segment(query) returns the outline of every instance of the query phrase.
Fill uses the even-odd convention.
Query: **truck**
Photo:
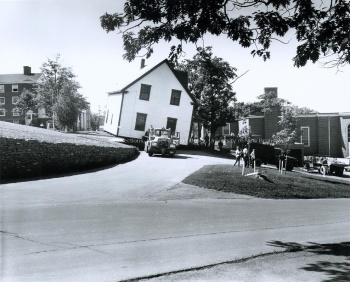
[[[144,148],[145,152],[151,157],[155,154],[161,154],[162,156],[167,155],[174,157],[176,153],[176,149],[179,144],[180,138],[178,131],[172,134],[171,128],[167,129],[163,127],[164,128],[151,128],[146,132],[146,136],[144,138],[145,143]]]
[[[344,172],[344,168],[350,166],[350,159],[346,158],[335,158],[327,156],[323,156],[316,155],[312,156],[305,156],[304,159],[304,167],[307,171],[318,170],[318,172],[325,175],[329,175],[334,174],[337,176],[342,176]]]
[[[249,153],[255,148],[255,154],[256,166],[261,166],[261,164],[270,164],[275,165],[278,169],[280,164],[280,160],[283,160],[283,164],[284,168],[287,164],[286,171],[291,171],[299,164],[298,158],[294,157],[291,150],[287,150],[272,145],[257,143],[249,143]]]

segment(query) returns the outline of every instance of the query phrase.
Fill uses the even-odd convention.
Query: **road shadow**
[[[215,150],[204,149],[202,150],[192,150],[188,149],[184,150],[185,149],[180,149],[176,151],[178,154],[191,155],[195,155],[211,157],[218,158],[230,159],[235,160],[235,156],[234,156],[227,152],[222,152]]]
[[[169,155],[164,155],[164,156],[156,154],[157,155],[153,155],[152,158],[166,158],[174,160],[179,159],[190,159],[193,157],[180,155],[177,154],[173,157],[172,157]]]
[[[301,268],[303,270],[321,273],[325,273],[329,277],[327,280],[323,280],[323,282],[329,282],[350,281],[350,242],[335,243],[325,244],[320,244],[312,242],[308,242],[307,244],[301,244],[293,242],[269,241],[271,242],[266,243],[270,246],[278,247],[282,247],[286,249],[286,251],[293,252],[306,251],[315,254],[324,255],[339,256],[343,256],[347,262],[339,263],[332,262],[328,261],[319,261],[315,263],[309,264]]]

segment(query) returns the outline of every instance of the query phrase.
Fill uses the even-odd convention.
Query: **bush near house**
[[[70,173],[89,169],[93,169],[129,161],[138,156],[139,151],[133,147],[88,136],[83,136],[63,133],[50,130],[4,122],[0,122],[0,183],[8,182],[20,179],[36,177],[45,177],[52,174]]]

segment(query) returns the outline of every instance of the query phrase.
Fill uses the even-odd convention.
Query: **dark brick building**
[[[16,104],[18,98],[21,94],[24,89],[31,90],[33,87],[39,80],[41,76],[41,73],[32,73],[30,66],[23,66],[23,74],[0,74],[0,121],[4,121],[16,123],[21,124],[31,124],[33,116],[31,112],[24,114],[20,114],[17,109]]]
[[[350,152],[349,150],[350,144],[350,112],[345,113],[319,113],[299,115],[298,125],[301,131],[300,139],[300,143],[304,144],[304,155],[326,155],[334,157],[348,157]],[[245,121],[239,121],[239,130],[245,125],[250,127],[252,135],[268,142],[274,134],[275,134],[280,130],[278,124],[280,113],[279,107],[274,107],[270,112],[260,113],[248,116]],[[274,90],[277,98],[277,88],[265,88],[265,92]]]

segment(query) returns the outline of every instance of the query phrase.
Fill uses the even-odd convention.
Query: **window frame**
[[[16,101],[17,98],[17,102],[19,100],[19,96],[12,96],[12,104],[15,105],[18,103],[16,102],[14,102],[14,97]]]
[[[350,143],[350,125],[349,123],[347,127],[348,137],[348,143]]]
[[[19,88],[18,84],[12,84],[12,92],[18,93],[19,92]]]
[[[11,116],[17,116],[17,117],[21,115],[19,109],[17,108],[13,108],[12,113],[13,115]]]
[[[170,105],[180,106],[181,96],[182,91],[181,90],[173,89],[172,89],[170,101]],[[175,94],[179,94],[179,97],[175,97]]]
[[[0,115],[1,116],[5,116],[6,114],[6,113],[5,109],[0,109]],[[3,114],[1,114],[2,113],[3,111]]]
[[[139,131],[145,131],[147,118],[147,114],[143,113],[141,113],[137,112],[136,115],[135,125],[134,130]],[[141,120],[142,117],[145,120]],[[140,124],[140,121],[142,121],[142,124]]]
[[[230,128],[231,124],[230,123],[226,123],[226,125],[224,126],[222,126],[222,135],[226,135],[230,135]],[[228,133],[227,134],[225,133],[225,129],[228,125]]]
[[[150,100],[150,96],[151,90],[152,85],[145,84],[141,84],[140,88],[140,92],[139,99],[141,100],[148,101]],[[146,92],[142,90],[147,90]]]
[[[5,105],[5,101],[6,101],[5,97],[0,97],[0,101],[0,105]],[[3,104],[1,101],[1,100],[3,100]]]
[[[300,138],[302,145],[303,143],[305,147],[309,147],[310,145],[310,127],[306,126],[302,126],[304,127],[300,127],[300,131],[301,133]],[[303,141],[303,129],[307,129],[307,141],[308,141],[306,145]]]
[[[176,134],[177,120],[178,120],[177,118],[167,117],[167,121],[166,126],[167,130],[169,127],[171,130],[171,135],[175,135]],[[174,130],[172,130],[174,129],[168,126],[169,122],[170,121],[174,122],[175,120],[175,126]]]
[[[5,93],[5,85],[0,85],[0,93]]]

